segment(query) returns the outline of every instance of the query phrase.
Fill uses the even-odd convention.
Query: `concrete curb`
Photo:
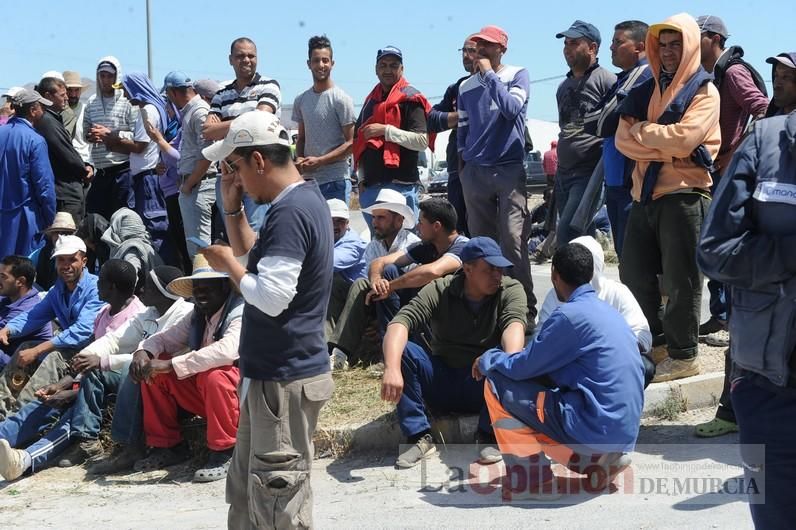
[[[337,456],[352,451],[379,451],[388,450],[395,451],[405,440],[398,427],[394,413],[390,413],[365,423],[354,424],[328,429],[318,429],[314,438],[317,455]],[[723,371],[695,376],[671,382],[651,384],[645,391],[645,401],[642,417],[652,416],[659,409],[670,404],[681,410],[687,410],[716,405],[721,394],[724,376]],[[466,416],[450,416],[433,419],[432,424],[435,438],[449,444],[466,444],[473,443],[478,418],[474,415]],[[677,400],[674,404],[666,402],[671,400]]]

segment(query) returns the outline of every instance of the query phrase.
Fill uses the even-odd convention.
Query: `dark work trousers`
[[[483,392],[484,380],[478,381],[472,378],[470,365],[460,368],[450,367],[441,357],[432,355],[416,343],[409,342],[404,350],[401,362],[401,368],[404,381],[404,389],[396,409],[402,433],[409,439],[430,429],[427,407],[432,414],[479,413],[478,429],[486,434],[492,432]]]
[[[745,479],[744,489],[750,493],[750,508],[755,527],[761,529],[773,529],[792,528],[796,519],[796,503],[794,503],[793,490],[796,485],[796,433],[796,387],[777,387],[762,377],[746,373],[734,375],[731,388],[731,398],[738,422]],[[750,480],[755,480],[756,489],[751,487]]]
[[[617,256],[621,257],[628,216],[633,203],[629,188],[622,186],[606,186],[606,202],[607,212],[610,222],[614,246]]]
[[[716,418],[722,419],[733,423],[737,422],[736,417],[734,412],[730,395],[730,384],[732,364],[729,347],[725,352],[725,373],[723,389],[720,398],[718,407],[716,413]]]
[[[56,202],[56,212],[67,212],[71,214],[74,220],[76,226],[79,226],[85,214],[86,208],[86,189],[81,182],[75,181],[69,182],[55,182]]]
[[[639,201],[633,203],[628,220],[620,265],[620,280],[628,286],[638,302],[649,324],[653,337],[664,334],[669,356],[674,359],[691,359],[696,357],[698,352],[698,330],[700,315],[702,287],[702,276],[696,261],[696,251],[702,223],[710,204],[710,199],[696,192],[668,194],[643,206]],[[658,277],[659,273],[662,277],[662,289],[668,299],[664,308]]]
[[[528,246],[532,223],[527,205],[527,195],[525,185],[526,176],[522,162],[491,167],[466,164],[460,176],[467,208],[468,223],[471,236],[484,236],[492,238],[500,245],[503,256],[514,265],[506,272],[522,284],[526,294],[528,306],[528,328],[532,330],[537,314]]]
[[[119,209],[123,207],[133,209],[135,205],[132,188],[132,180],[128,163],[95,170],[95,175],[86,197],[86,213],[96,213],[102,216],[107,220]]]
[[[447,200],[453,205],[457,215],[457,231],[469,237],[469,231],[467,223],[467,212],[461,182],[458,171],[448,169]]]
[[[182,217],[179,202],[179,193],[165,197],[168,219],[168,247],[170,251],[168,258],[163,260],[168,264],[175,266],[181,269],[186,273],[192,271],[192,265],[188,253]]]
[[[558,175],[555,180],[555,187],[556,205],[559,217],[556,232],[556,236],[559,247],[568,244],[571,240],[586,234],[570,226],[580,204],[589,182],[590,175],[562,177]],[[594,233],[593,222],[588,228],[586,233]]]

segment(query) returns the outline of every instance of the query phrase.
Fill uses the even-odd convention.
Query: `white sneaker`
[[[337,348],[333,348],[332,353],[330,356],[330,366],[333,371],[349,370],[349,365],[346,354]]]
[[[24,463],[24,455],[25,451],[17,449],[11,448],[6,439],[0,439],[0,475],[8,481],[14,480],[18,478],[24,473],[27,468]]]

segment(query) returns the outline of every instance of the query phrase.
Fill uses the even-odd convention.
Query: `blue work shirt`
[[[558,307],[544,323],[534,340],[521,352],[510,355],[499,349],[488,350],[480,359],[479,368],[485,376],[497,372],[517,382],[519,387],[526,380],[546,375],[554,381],[560,392],[562,424],[568,435],[579,443],[590,447],[611,446],[613,450],[625,452],[633,450],[638,433],[643,402],[643,366],[636,339],[624,318],[612,307],[599,299],[590,283],[575,289],[567,302]]]
[[[26,313],[21,314],[8,322],[7,326],[11,331],[12,337],[31,334],[56,318],[64,330],[51,340],[56,350],[64,349],[73,350],[81,349],[92,341],[95,317],[104,304],[98,297],[97,283],[98,278],[84,269],[76,287],[71,293],[67,290],[66,285],[60,277],[41,302]]]
[[[349,228],[346,232],[339,240],[334,243],[333,255],[334,263],[334,272],[341,275],[345,280],[351,283],[360,278],[365,278],[368,264],[364,261],[364,252],[367,245],[358,234]]]

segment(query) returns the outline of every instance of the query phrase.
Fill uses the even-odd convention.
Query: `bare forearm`
[[[369,279],[372,285],[376,281],[382,279],[382,275],[384,267],[384,262],[380,258],[373,261],[370,266],[369,273]]]
[[[409,330],[403,324],[397,323],[388,325],[383,342],[383,352],[385,365],[385,369],[394,369],[400,371],[401,359],[403,352],[408,342],[409,334]]]
[[[352,148],[353,140],[345,142],[336,148],[320,158],[320,164],[327,165],[345,159],[351,154]]]
[[[431,267],[423,265],[416,268],[390,282],[391,289],[394,291],[399,289],[412,288],[419,288],[423,287],[432,281],[440,277]]]
[[[234,255],[237,257],[245,255],[254,246],[256,239],[256,235],[250,226],[244,213],[242,212],[237,215],[224,215],[228,239]],[[238,205],[233,208],[235,209],[242,207]],[[228,205],[224,205],[225,210]]]
[[[501,346],[503,350],[508,353],[516,353],[522,351],[525,345],[525,328],[521,322],[513,322],[503,331],[501,339]]]
[[[192,172],[187,180],[193,185],[196,185],[204,176],[207,172],[211,164],[211,162],[203,158],[201,160],[197,161]]]

